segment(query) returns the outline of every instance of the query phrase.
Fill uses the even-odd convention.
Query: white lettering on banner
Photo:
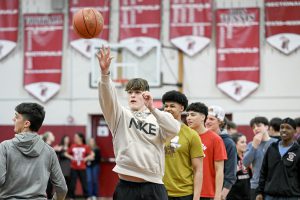
[[[25,30],[28,31],[50,31],[63,30],[63,26],[47,26],[45,27],[26,27]]]
[[[290,26],[298,26],[300,25],[300,21],[267,21],[265,24],[268,26],[285,26],[283,25]]]
[[[268,7],[280,7],[284,6],[287,7],[296,6],[300,6],[300,1],[297,2],[293,1],[283,1],[281,2],[269,2],[265,3],[265,6]]]
[[[149,11],[156,11],[160,9],[160,6],[158,5],[128,5],[130,6],[123,5],[121,8],[122,11],[130,11],[135,10],[140,12],[144,10]]]
[[[107,6],[102,7],[94,6],[92,7],[98,11],[102,12],[106,12],[110,10],[109,9]],[[73,7],[69,10],[73,13],[74,13],[81,9],[86,8],[86,6],[81,6],[83,7]]]
[[[16,27],[0,27],[0,32],[5,32],[12,31],[16,31],[19,29]]]
[[[27,52],[26,51],[25,56],[36,57],[52,56],[62,56],[62,51],[30,51],[32,52]]]
[[[259,69],[258,67],[252,66],[247,66],[243,67],[219,67],[218,66],[217,71],[222,72],[238,71],[258,71]]]
[[[26,26],[35,25],[59,25],[63,24],[63,18],[60,16],[30,16],[25,18],[25,22]]]
[[[174,9],[188,8],[197,9],[209,9],[211,7],[209,3],[201,4],[182,4],[176,3],[178,4],[172,4],[171,8]]]
[[[202,23],[200,22],[186,23],[177,23],[175,22],[170,24],[172,25],[170,26],[175,27],[183,27],[198,26],[211,26],[211,23],[204,23],[206,22]]]
[[[260,24],[257,22],[240,22],[232,23],[234,22],[230,22],[228,23],[217,23],[217,26],[222,26],[229,27],[227,26],[234,27],[243,27],[252,26],[256,26]]]
[[[173,5],[172,3],[171,9],[173,9],[174,15],[173,19],[172,17],[171,27],[173,23],[173,25],[182,26],[189,26],[198,25],[192,22],[196,21],[195,20],[195,10],[210,9],[210,5],[209,3],[203,4],[194,4],[192,3],[188,4],[184,4],[174,3]],[[186,23],[188,24],[190,25],[186,25]],[[209,25],[211,25],[210,23]]]
[[[131,5],[128,5],[128,2],[124,1],[124,5],[121,8],[123,19],[121,24],[121,28],[141,28],[143,33],[147,33],[149,28],[159,28],[160,26],[160,24],[136,24],[136,13],[141,13],[144,11],[158,11],[160,10],[160,6],[158,5],[133,5],[137,2],[133,1],[131,1]]]
[[[224,27],[220,27],[219,33],[220,31],[219,38],[220,38],[219,41],[219,48],[224,48],[225,46],[225,28]]]
[[[59,69],[45,69],[41,70],[25,70],[25,73],[28,74],[51,74],[49,73],[54,74],[61,73],[61,70]]]
[[[255,47],[253,48],[228,48],[218,49],[217,52],[219,54],[224,54],[239,53],[258,53],[259,51],[259,49]]]
[[[246,13],[248,12],[244,9],[233,9],[235,10],[231,10],[230,13],[226,14],[221,14],[220,17],[221,23],[228,24],[232,24],[238,23],[236,24],[245,23],[250,23],[255,22],[255,14],[253,13]]]
[[[18,13],[18,10],[16,9],[9,9],[7,10],[0,10],[0,15],[13,15]]]
[[[158,24],[122,24],[121,27],[124,28],[157,28],[161,26]]]
[[[85,152],[85,148],[80,147],[76,147],[74,148],[73,149],[73,155],[74,159],[79,167],[79,165],[80,165],[84,158],[84,156],[83,158]]]

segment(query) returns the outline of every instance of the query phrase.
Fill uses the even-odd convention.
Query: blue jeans
[[[100,170],[100,169],[99,165],[94,165],[92,166],[88,166],[87,169],[87,174],[88,190],[88,196],[91,197],[93,196],[98,197],[98,190],[99,182],[98,178]]]

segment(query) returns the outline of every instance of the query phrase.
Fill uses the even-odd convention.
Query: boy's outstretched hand
[[[111,61],[113,58],[114,57],[110,56],[110,49],[111,48],[102,46],[99,51],[96,55],[98,59],[101,71],[101,74],[106,75],[110,72],[109,71]]]

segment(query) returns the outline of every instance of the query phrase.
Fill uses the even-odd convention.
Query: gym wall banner
[[[160,42],[161,24],[161,0],[130,0],[132,1],[124,0],[120,0],[120,10],[119,17],[120,15],[119,26],[119,38],[120,44],[126,48],[130,51],[135,55],[141,57],[147,53]]]
[[[109,25],[110,19],[109,21],[110,11],[110,1],[104,0],[78,0],[74,1],[69,1],[69,19],[68,23],[69,31],[69,41],[71,46],[83,55],[88,58],[92,58],[92,46],[94,45],[98,45],[102,46],[107,44],[109,39]],[[86,7],[91,7],[95,9],[101,13],[103,17],[104,21],[104,27],[102,32],[98,37],[98,38],[89,39],[85,39],[81,38],[74,32],[72,24],[73,24],[73,15],[79,10]]]
[[[216,11],[216,59],[217,59],[216,63],[217,77],[216,76],[217,87],[223,92],[236,101],[241,101],[258,88],[260,80],[260,60],[259,25],[260,20],[259,13],[259,8],[236,8],[234,9],[220,9]]]
[[[16,45],[18,38],[18,17],[19,1],[17,0],[1,0],[0,3],[0,60],[2,59],[10,53],[16,46]]]
[[[64,20],[63,14],[23,14],[24,24],[24,86],[27,91],[42,102],[46,102],[56,94],[60,89],[61,83],[62,61],[63,30]]]
[[[288,55],[300,47],[300,0],[290,0],[286,1],[278,0],[265,0],[265,27],[266,39],[269,44],[274,48],[286,55]]]
[[[170,35],[169,35],[171,43],[181,50],[187,55],[192,56],[198,53],[204,49],[211,41],[212,29],[212,4],[211,0],[196,0],[192,2],[179,2],[176,0],[171,0],[170,5]]]

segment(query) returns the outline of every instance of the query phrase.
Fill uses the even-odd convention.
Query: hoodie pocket
[[[145,171],[152,173],[163,173],[160,170],[159,155],[158,151],[154,146],[150,145],[140,144],[135,142],[131,142],[127,147],[127,148],[120,153],[120,157],[117,161],[118,164],[125,166],[132,167],[138,170]]]

